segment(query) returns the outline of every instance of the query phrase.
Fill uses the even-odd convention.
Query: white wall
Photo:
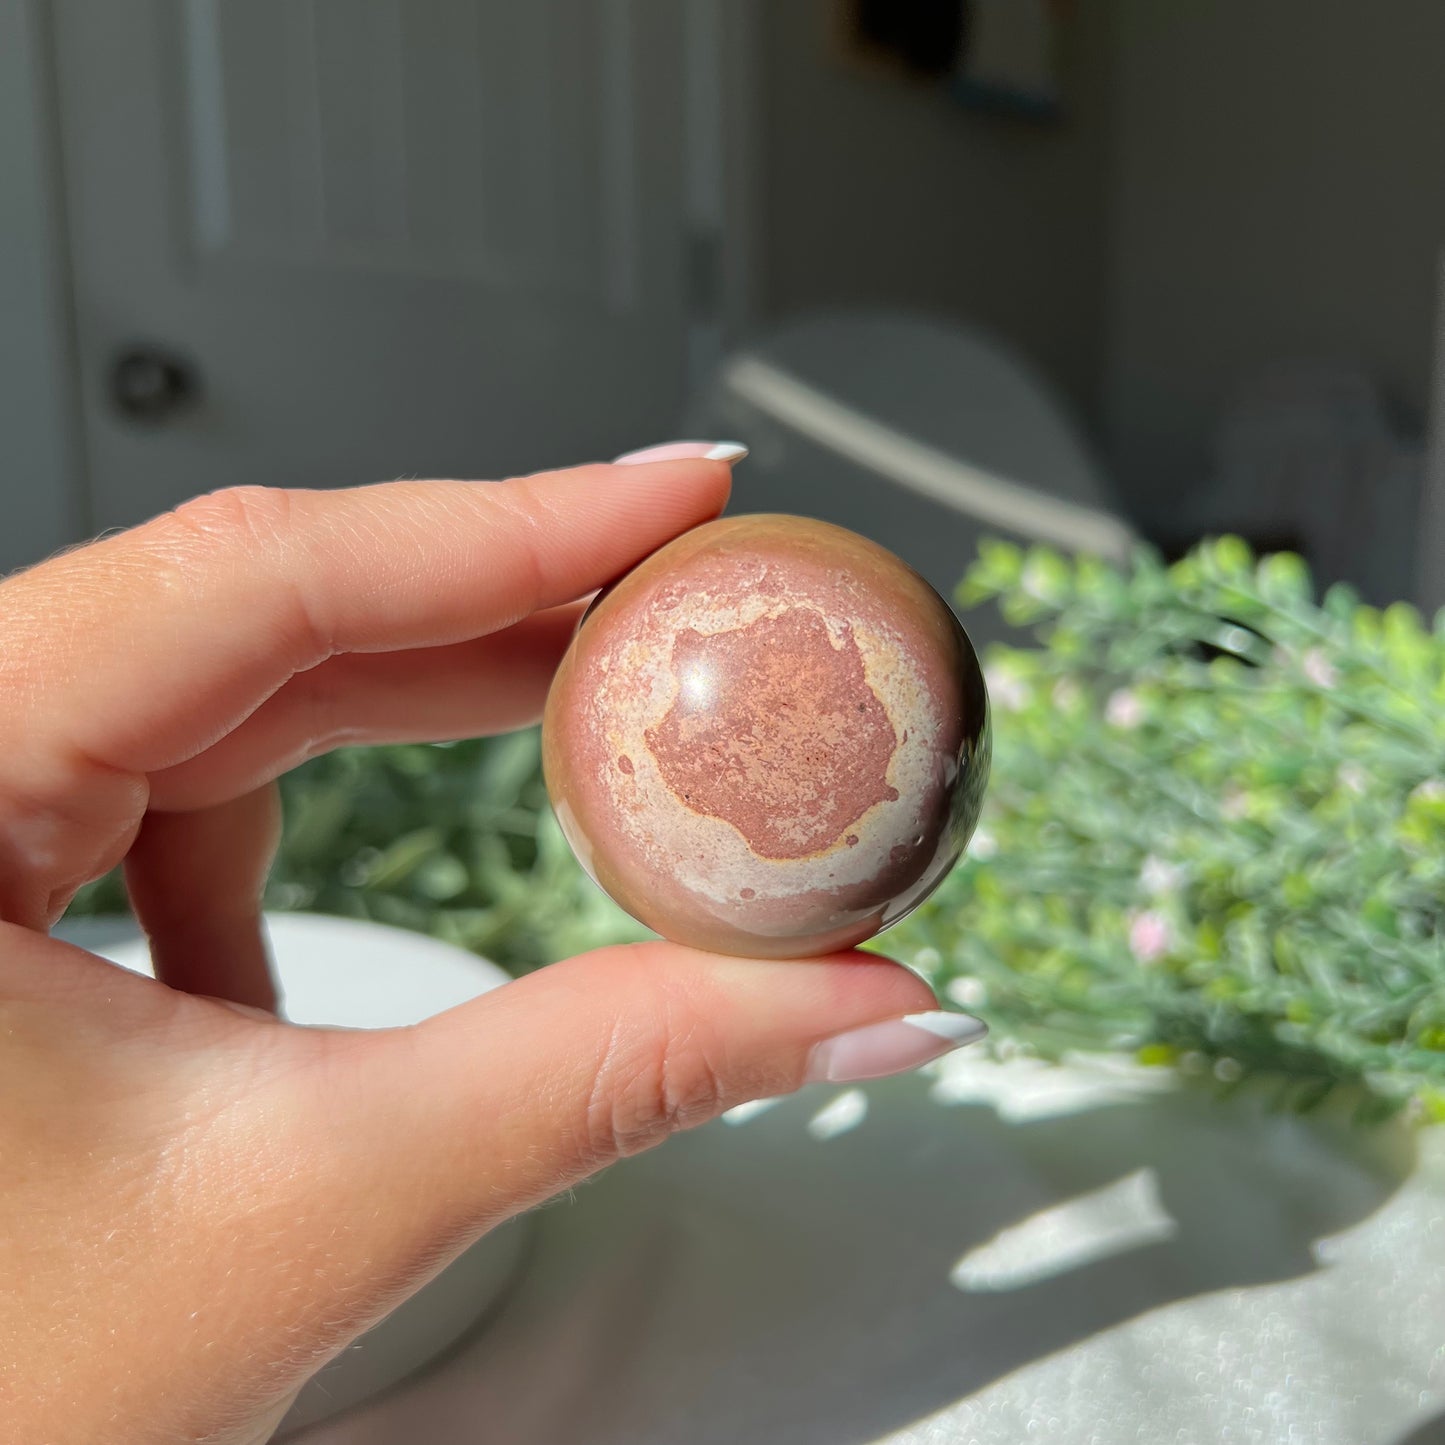
[[[41,0],[0,0],[0,437],[4,447],[0,484],[0,572],[39,558],[81,534],[85,524],[78,480],[78,444],[71,401],[63,239],[55,190],[50,101]]]
[[[1094,0],[1077,7],[1064,58],[1066,124],[1050,128],[991,118],[964,109],[935,86],[859,72],[840,61],[835,39],[840,0],[769,0],[761,9],[762,302],[770,316],[834,304],[911,306],[984,324],[1010,339],[1087,415],[1095,410],[1104,324],[1108,189],[1110,4]]]
[[[1118,0],[1114,71],[1115,153],[1105,414],[1111,459],[1127,494],[1157,515],[1178,488],[1197,486],[1208,471],[1211,427],[1220,398],[1238,374],[1275,359],[1356,358],[1374,375],[1405,428],[1422,428],[1429,396],[1437,251],[1445,237],[1445,5],[1439,0],[1169,0]]]

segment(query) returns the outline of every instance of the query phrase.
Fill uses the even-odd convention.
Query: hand
[[[450,738],[516,728],[535,720],[583,598],[674,535],[717,514],[727,498],[728,468],[716,460],[665,460],[637,466],[591,467],[504,483],[417,482],[327,493],[245,489],[204,496],[142,527],[72,552],[0,583],[0,1305],[0,1418],[30,1445],[264,1441],[308,1376],[490,1227],[626,1156],[744,1100],[794,1091],[810,1077],[857,1077],[917,1065],[951,1044],[903,1017],[936,1008],[928,988],[903,968],[864,954],[782,965],[706,956],[662,943],[604,950],[545,969],[416,1028],[371,1033],[305,1030],[277,1022],[259,921],[259,894],[280,825],[274,778],[300,761],[341,744]],[[46,935],[79,886],[121,862],[160,980],[137,977]]]

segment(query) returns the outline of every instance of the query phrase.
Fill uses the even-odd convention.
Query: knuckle
[[[587,1103],[585,1135],[588,1155],[599,1163],[634,1155],[656,1145],[670,1135],[713,1119],[726,1107],[727,1093],[721,1049],[705,1025],[695,1019],[682,1024],[664,999],[656,1015],[639,1028],[636,1019],[623,1022],[614,1030]]]
[[[547,536],[555,530],[556,521],[533,478],[523,477],[492,485],[482,493],[495,517],[502,522],[508,534],[507,559],[514,571],[513,590],[523,604],[522,613],[536,611],[546,590],[545,569],[542,556]]]
[[[219,489],[187,500],[153,523],[152,546],[181,580],[194,589],[204,589],[214,574],[225,573],[243,562],[254,593],[285,635],[296,639],[298,654],[317,662],[331,652],[329,622],[297,567],[301,558],[300,531],[307,518],[296,516],[297,493],[254,484]]]
[[[246,485],[222,489],[192,498],[180,504],[166,517],[172,529],[188,539],[210,546],[272,547],[283,538],[290,525],[292,500],[286,490],[256,485]]]

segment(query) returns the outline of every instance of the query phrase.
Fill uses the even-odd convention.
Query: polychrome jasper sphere
[[[585,617],[558,671],[546,704],[542,746],[548,787],[561,828],[588,873],[627,911],[666,938],[708,950],[768,958],[806,957],[857,944],[908,913],[938,884],[959,857],[977,821],[989,769],[989,717],[984,683],[971,643],[946,604],[926,582],[887,550],[842,528],[794,516],[731,517],[698,527],[657,551],[602,595]]]

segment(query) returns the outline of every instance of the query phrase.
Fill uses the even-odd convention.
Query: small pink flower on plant
[[[1338,681],[1338,672],[1334,665],[1320,648],[1316,647],[1306,651],[1302,659],[1302,669],[1307,679],[1320,688],[1331,689],[1335,687]]]
[[[1127,689],[1120,689],[1112,693],[1106,705],[1105,719],[1109,726],[1127,730],[1135,729],[1142,723],[1144,716],[1144,706],[1137,694]]]
[[[1139,962],[1149,964],[1155,962],[1169,951],[1173,940],[1172,929],[1167,919],[1156,910],[1145,910],[1131,915],[1128,935],[1130,949]]]

